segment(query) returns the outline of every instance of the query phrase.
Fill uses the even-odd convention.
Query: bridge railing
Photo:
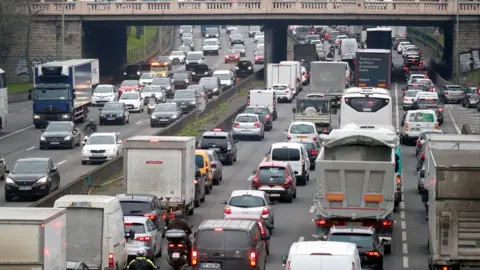
[[[320,12],[324,14],[378,14],[407,15],[411,14],[426,15],[453,15],[458,13],[462,15],[478,15],[480,11],[480,2],[463,2],[459,0],[450,0],[443,2],[438,2],[430,0],[391,0],[387,2],[371,2],[367,0],[336,0],[330,1],[324,0],[314,1],[292,0],[288,1],[272,0],[241,0],[219,1],[194,1],[180,2],[176,0],[167,0],[159,2],[89,2],[85,1],[62,3],[58,2],[40,3],[32,3],[33,11],[40,11],[39,14],[48,15],[58,15],[63,13],[67,15],[136,15],[153,14],[157,15],[166,14],[178,15],[211,14],[269,14],[302,13],[310,14]],[[26,7],[19,4],[12,8],[17,12],[26,12]]]

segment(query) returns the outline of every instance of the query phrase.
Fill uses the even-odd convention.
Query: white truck
[[[299,87],[301,83],[298,78],[302,75],[298,74],[298,72],[295,66],[290,65],[276,64],[268,64],[267,69],[267,80],[266,89],[272,89],[274,85],[285,84],[289,86],[291,91],[295,96],[299,91]]]
[[[66,210],[62,209],[46,208],[12,208],[2,207],[0,210],[0,229],[1,233],[0,252],[0,269],[21,270],[62,270],[66,269],[66,250],[64,246],[66,242]]]
[[[316,161],[315,179],[316,187],[314,198],[314,206],[316,229],[316,234],[321,236],[326,234],[331,226],[371,226],[375,228],[387,254],[391,252],[391,246],[394,221],[393,217],[395,189],[395,183],[394,179],[396,166],[395,150],[398,143],[398,136],[393,132],[388,132],[383,129],[335,129],[328,135],[320,135],[322,146]]]
[[[319,92],[325,95],[325,98],[331,99],[331,103],[332,107],[338,107],[340,104],[340,100],[347,84],[346,64],[342,62],[330,62],[316,61],[310,63],[310,88],[312,92]]]
[[[480,267],[480,250],[478,246],[478,233],[480,229],[480,189],[477,188],[480,180],[480,166],[478,162],[480,150],[461,150],[429,149],[428,154],[428,169],[425,174],[425,179],[428,186],[422,193],[422,202],[428,202],[428,240],[429,254],[428,259],[429,269],[459,269],[465,267],[476,268]]]
[[[4,70],[0,69],[0,131],[6,127],[8,120],[8,92],[7,85],[6,74]]]
[[[166,216],[170,217],[177,209],[183,211],[185,215],[194,215],[194,206],[195,188],[194,184],[195,174],[195,137],[169,136],[135,136],[126,140],[124,144],[124,164],[123,166],[124,184],[127,188],[127,193],[134,194],[151,194],[155,195],[162,200],[163,205],[167,211]]]

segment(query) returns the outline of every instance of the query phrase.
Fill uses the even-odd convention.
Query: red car
[[[139,91],[141,88],[141,86],[138,80],[124,80],[121,84],[119,88],[119,96],[120,96],[124,93],[122,92],[131,91]]]
[[[240,60],[240,52],[236,51],[232,49],[228,49],[225,55],[224,61],[225,63],[234,62],[238,63]]]
[[[253,172],[254,176],[252,179],[252,190],[262,190],[270,196],[270,198],[277,198],[286,200],[288,203],[292,203],[296,196],[296,186],[297,184],[294,171],[289,163],[281,161],[264,161],[259,164],[258,169]]]
[[[259,52],[255,52],[255,55],[254,64],[263,64],[264,62],[264,52],[262,51],[257,51]]]

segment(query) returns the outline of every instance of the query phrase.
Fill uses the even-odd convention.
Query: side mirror
[[[252,171],[252,174],[256,174],[257,172],[256,168],[255,170]]]
[[[295,176],[296,175],[299,174],[298,171],[294,171]]]
[[[74,93],[72,93],[72,99],[76,99],[76,94]]]
[[[211,168],[217,168],[217,165],[215,164],[211,164]]]
[[[296,108],[292,108],[292,113],[296,114],[294,113],[296,113]]]
[[[227,204],[227,201],[225,200],[223,200],[219,203],[223,204]]]
[[[423,169],[422,168],[419,172],[419,176],[422,178],[426,177],[425,176],[425,170]]]
[[[428,189],[423,189],[421,193],[422,198],[422,202],[428,202],[429,198]]]
[[[281,258],[282,264],[282,266],[286,266],[287,261],[288,257],[287,255],[283,255]]]
[[[99,107],[98,110],[101,111],[104,109],[101,107]]]
[[[50,168],[50,173],[54,173],[58,170],[55,168],[51,169]]]

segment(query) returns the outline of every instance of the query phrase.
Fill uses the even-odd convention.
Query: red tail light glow
[[[255,122],[254,125],[255,127],[260,128],[261,127],[261,123],[259,122]]]
[[[191,264],[192,266],[196,266],[198,263],[198,255],[197,251],[193,250],[192,253]]]
[[[448,96],[448,91],[445,91],[445,95]]]
[[[114,268],[114,255],[113,253],[109,253],[108,258],[108,267],[112,269]]]
[[[422,145],[421,141],[419,139],[417,142],[417,147],[421,147]]]
[[[262,209],[262,211],[261,215],[268,215],[270,213],[269,208],[265,207]]]
[[[287,136],[287,140],[291,140],[291,136]]]
[[[238,127],[239,125],[239,123],[238,122],[234,122],[233,125],[233,127]]]
[[[315,149],[311,151],[311,153],[314,157],[315,156],[317,155],[317,151]]]
[[[439,106],[438,111],[442,112],[444,110],[443,107],[440,107]]]
[[[147,242],[151,241],[151,237],[149,236],[140,236],[135,238],[136,241]]]
[[[380,257],[380,254],[376,251],[368,251],[364,253],[368,256],[379,257]]]
[[[250,265],[251,267],[255,267],[256,265],[256,254],[255,252],[251,252],[249,258],[250,256]]]
[[[409,100],[406,96],[404,99],[404,101],[408,101]]]
[[[425,160],[425,153],[422,153],[421,156],[421,160]]]
[[[390,220],[385,220],[382,222],[382,226],[392,226],[394,223],[394,221]]]
[[[265,117],[266,120],[270,119],[271,115],[270,117],[270,114],[267,114]]]
[[[144,214],[144,216],[152,220],[154,220],[156,217],[158,215],[154,212],[152,213],[148,213]]]
[[[317,223],[316,224],[320,226],[323,226],[327,224],[327,221],[323,219],[318,219],[314,221]]]
[[[199,183],[198,182],[195,178],[194,183],[195,185]]]
[[[231,214],[232,212],[230,207],[229,206],[225,206],[224,210],[224,214]]]

